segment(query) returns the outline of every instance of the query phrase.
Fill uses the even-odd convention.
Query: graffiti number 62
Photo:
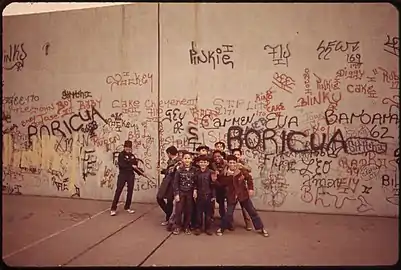
[[[375,125],[370,131],[370,135],[374,138],[378,138],[380,136],[381,139],[393,138],[395,137],[387,135],[388,131],[388,128],[386,127],[380,127],[381,131],[382,132],[377,131],[377,125]]]

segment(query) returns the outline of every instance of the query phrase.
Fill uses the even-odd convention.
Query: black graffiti
[[[323,133],[319,142],[317,134],[313,133],[308,137],[304,132],[296,131],[289,131],[283,130],[279,136],[278,140],[276,136],[277,134],[275,129],[264,129],[262,132],[253,128],[247,128],[245,131],[242,127],[234,126],[228,129],[227,138],[228,149],[231,150],[235,148],[240,148],[245,145],[248,149],[260,149],[264,152],[272,146],[275,150],[270,154],[277,154],[285,152],[288,148],[288,152],[298,152],[319,151],[324,150],[328,151],[336,148],[336,153],[342,149],[347,153],[347,146],[341,130],[337,129],[326,144],[327,135]],[[301,137],[305,138],[309,137],[306,142],[297,140],[295,137]],[[297,142],[302,145],[302,148],[296,147],[295,146]],[[338,148],[336,144],[341,144]]]
[[[77,197],[80,198],[80,188],[74,184],[75,191],[74,194],[71,195],[71,198]]]
[[[334,40],[335,41],[328,41],[326,45],[324,45],[325,41],[326,40],[321,40],[316,50],[318,51],[318,59],[321,60],[329,60],[328,56],[333,50],[336,51],[340,51],[345,52],[350,48],[351,48],[351,52],[355,52],[355,51],[359,50],[359,41],[351,42],[346,42]]]
[[[39,175],[41,174],[42,170],[41,168],[29,167],[30,168],[24,167],[23,168],[21,164],[19,164],[19,169],[20,169],[22,173],[32,174]]]
[[[192,146],[192,151],[195,151],[197,147],[201,145],[203,143],[199,142],[198,129],[197,127],[189,127],[188,130],[188,132],[191,136],[188,137],[188,145]]]
[[[218,66],[221,62],[224,65],[231,65],[232,70],[234,67],[234,63],[229,53],[233,53],[233,45],[222,45],[223,49],[222,51],[222,48],[218,48],[214,51],[209,50],[209,51],[202,50],[198,50],[194,41],[192,41],[191,44],[191,48],[189,49],[190,63],[193,65],[197,65],[201,63],[212,63],[213,69],[215,69],[217,64]]]
[[[275,45],[277,46],[266,45],[264,46],[264,50],[270,49],[269,50],[271,51],[267,54],[271,54],[272,56],[272,60],[275,66],[276,65],[286,65],[288,68],[288,60],[291,55],[290,49],[289,48],[289,44],[287,43],[284,48],[283,44]]]
[[[154,189],[157,188],[157,185],[155,181],[150,179],[141,180],[143,179],[139,180],[141,181],[136,181],[134,188],[134,191],[145,191],[150,189]]]
[[[302,176],[306,174],[308,171],[308,174],[313,175],[313,177],[318,176],[324,175],[328,174],[331,168],[331,165],[332,161],[322,161],[324,160],[317,158],[301,159],[301,160],[303,164],[307,166],[307,167],[300,170],[300,175]],[[315,167],[314,171],[309,171],[309,167],[313,165],[315,165]]]
[[[22,195],[22,192],[21,194],[20,189],[22,186],[18,184],[11,185],[8,183],[2,185],[2,193],[4,193],[10,195]]]
[[[44,134],[49,136],[53,135],[54,136],[60,135],[67,138],[67,134],[71,134],[74,132],[85,132],[90,134],[90,136],[94,136],[94,132],[98,127],[98,126],[94,116],[98,116],[106,125],[108,123],[96,108],[92,107],[91,111],[87,110],[83,113],[79,112],[71,116],[68,121],[63,120],[61,124],[59,120],[55,120],[50,123],[50,129],[48,125],[42,124],[39,128],[35,125],[28,126],[28,141],[31,142],[31,137],[37,135],[41,138]],[[75,119],[79,119],[81,122],[78,126]],[[83,124],[86,123],[86,125]]]
[[[71,91],[67,90],[63,90],[62,93],[62,99],[77,99],[75,98],[83,99],[92,98],[92,96],[91,92],[88,91],[76,90]]]
[[[371,191],[372,187],[369,187],[365,185],[363,185],[361,186],[365,189],[361,192],[365,194],[370,194],[370,189]]]
[[[390,176],[386,174],[385,173],[382,177],[382,186],[385,187],[391,186],[392,187],[398,187],[399,185],[399,183],[397,183],[397,180],[393,178],[390,178]]]
[[[354,124],[353,120],[356,119],[361,123],[366,125],[369,124],[374,124],[378,125],[387,124],[391,124],[394,122],[397,126],[399,121],[399,116],[396,114],[387,113],[389,114],[376,113],[372,116],[362,110],[360,114],[351,113],[351,117],[346,113],[341,113],[337,114],[332,110],[325,110],[325,120],[327,125],[332,125],[337,123],[340,124]]]
[[[56,179],[56,177],[54,176],[52,176],[52,184],[56,187],[58,191],[68,191],[68,184],[69,180],[68,178],[60,179]]]
[[[349,137],[345,142],[347,146],[347,153],[351,155],[355,155],[364,154],[371,152],[382,154],[386,153],[387,149],[387,144],[379,142],[378,140],[368,138],[354,137]]]
[[[180,133],[184,130],[183,125],[183,121],[186,115],[186,111],[182,113],[180,109],[176,108],[174,109],[169,109],[165,111],[165,118],[163,118],[162,122],[163,122],[167,120],[169,123],[173,123],[173,133],[175,134]]]
[[[17,71],[20,71],[24,66],[24,62],[27,57],[27,53],[24,49],[24,43],[19,44],[9,45],[8,50],[3,50],[3,69],[8,70],[13,70],[15,67]]]
[[[383,127],[377,128],[377,125],[374,125],[370,131],[370,135],[374,138],[378,138],[380,136],[381,139],[393,139],[394,137],[395,136],[391,136],[387,135],[388,131],[388,127]],[[377,131],[376,129],[382,130],[380,131],[382,132]]]
[[[97,160],[96,156],[94,154],[95,151],[93,150],[84,150],[84,155],[82,161],[82,172],[83,180],[86,181],[86,180],[89,175],[94,176],[96,175],[96,169],[94,165],[96,164]]]
[[[33,94],[25,96],[16,96],[15,93],[11,96],[3,96],[2,99],[2,103],[3,105],[20,106],[25,106],[30,103],[36,102],[40,100],[39,96],[38,96],[35,94]]]
[[[387,35],[387,40],[384,44],[384,51],[385,51],[398,57],[399,55],[399,37],[392,37],[391,39],[390,35]]]
[[[122,132],[121,128],[134,128],[135,126],[135,124],[130,123],[130,122],[123,119],[122,117],[122,113],[113,113],[110,118],[107,119],[107,124],[111,127],[115,128],[115,131],[118,132]]]
[[[272,164],[271,168],[272,170],[276,168],[279,172],[294,172],[296,171],[295,166],[297,162],[293,159],[289,161],[285,160],[284,157],[285,156],[279,155],[275,156],[274,156],[272,161],[271,164]],[[262,167],[267,167],[264,165],[271,159],[267,156],[265,154],[263,159],[264,159],[262,163],[264,164]]]
[[[277,115],[276,113],[270,113],[264,118],[260,118],[256,121],[252,123],[251,127],[257,130],[260,130],[265,128],[270,129],[271,129],[294,128],[299,126],[298,122],[298,118],[299,117],[295,116],[290,117],[281,115],[281,114]]]

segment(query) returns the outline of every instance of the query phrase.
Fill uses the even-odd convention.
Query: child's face
[[[213,156],[213,157],[216,163],[217,162],[221,162],[222,160],[222,155],[219,153],[215,153]]]
[[[124,151],[130,153],[132,152],[132,148],[128,147],[124,147]]]
[[[219,143],[220,144],[216,144],[215,148],[216,146],[216,150],[223,151],[224,149],[223,145]]]
[[[209,164],[210,163],[206,160],[200,160],[202,161],[198,161],[200,162],[198,163],[201,169],[206,169]]]
[[[232,154],[238,159],[242,156],[241,155],[240,151],[236,151]]]
[[[231,161],[228,161],[228,168],[232,171],[233,171],[237,168],[236,167],[237,162],[233,160],[229,160]]]
[[[200,150],[199,153],[201,155],[207,155],[208,153],[207,149],[204,149],[204,148]]]
[[[183,163],[186,167],[190,166],[190,165],[192,161],[192,156],[189,154],[185,154],[182,159]]]

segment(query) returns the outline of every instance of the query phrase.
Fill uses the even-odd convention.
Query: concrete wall
[[[71,2],[54,2],[56,3],[48,2],[42,2],[44,3],[38,2],[12,2],[5,7],[2,13],[3,16],[10,16],[27,14],[42,13],[59,11],[66,10],[84,9],[88,8],[101,7],[121,5],[131,4],[128,2],[86,2],[88,3],[80,2],[75,3]]]
[[[254,202],[258,209],[307,212],[394,216],[398,215],[399,193],[398,159],[399,155],[398,123],[399,119],[398,22],[397,10],[389,4],[161,4],[159,12],[157,4],[142,3],[122,6],[4,18],[3,89],[3,192],[78,197],[111,200],[118,171],[113,162],[115,153],[121,149],[123,141],[128,138],[134,141],[135,153],[143,162],[142,166],[151,179],[139,178],[134,197],[136,201],[154,201],[158,182],[157,166],[166,162],[165,149],[171,145],[192,150],[202,143],[212,146],[218,140],[224,140],[230,148],[241,146],[253,170],[256,187]],[[31,148],[25,148],[30,138],[33,142]]]

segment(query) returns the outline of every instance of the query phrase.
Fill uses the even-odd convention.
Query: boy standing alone
[[[131,207],[134,185],[135,178],[134,169],[139,170],[137,166],[138,165],[137,161],[135,157],[132,153],[132,142],[128,140],[124,142],[124,150],[118,154],[118,162],[119,172],[117,182],[117,186],[111,208],[111,216],[116,216],[117,205],[121,195],[121,194],[126,182],[127,184],[127,193],[126,200],[124,208],[128,213],[135,213],[135,211],[129,208]]]

